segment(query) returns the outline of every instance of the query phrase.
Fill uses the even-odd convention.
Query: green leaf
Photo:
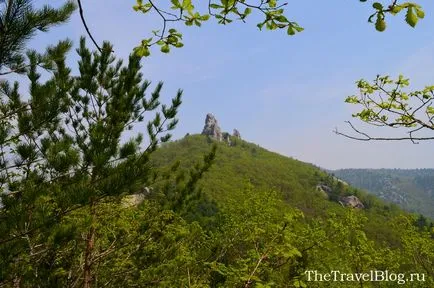
[[[170,48],[169,45],[166,45],[162,46],[160,50],[161,50],[161,52],[165,53],[169,53],[170,52]]]
[[[386,23],[382,17],[378,16],[375,25],[376,30],[381,32],[385,31],[386,27]]]
[[[425,15],[424,11],[418,8],[415,8],[417,17],[421,19],[422,19],[426,16]]]
[[[225,8],[223,6],[213,3],[209,5],[209,7],[214,9],[218,9]]]
[[[404,7],[400,5],[397,5],[393,6],[393,7],[391,11],[391,14],[395,15],[396,14],[400,12]]]
[[[149,48],[145,46],[139,46],[134,49],[134,53],[135,52],[137,56],[142,57],[148,57],[150,54]]]
[[[429,114],[434,114],[434,107],[430,106],[429,105],[426,109],[426,112]]]
[[[377,2],[376,2],[374,3],[373,4],[373,8],[374,8],[378,10],[383,10],[383,5],[381,3]]]
[[[304,31],[304,28],[299,26],[296,24],[297,25],[292,25],[292,26],[297,32],[301,32]]]
[[[171,0],[171,2],[173,5],[172,9],[182,8],[181,7],[181,5],[179,1],[177,0]]]
[[[354,96],[354,95],[352,96],[348,96],[345,100],[346,103],[356,104],[360,102],[359,101],[357,97],[358,96]]]
[[[275,19],[280,22],[284,22],[287,23],[289,22],[287,18],[285,16],[281,15],[280,15],[275,18]]]
[[[416,14],[414,13],[413,8],[414,7],[408,7],[407,10],[406,17],[406,21],[410,26],[414,28],[416,25],[418,21],[418,18]]]
[[[200,15],[200,20],[205,21],[209,20],[210,16],[211,15],[206,14],[201,16]]]

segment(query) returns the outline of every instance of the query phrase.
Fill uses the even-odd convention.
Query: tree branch
[[[82,22],[84,26],[87,33],[94,44],[99,51],[101,54],[102,52],[102,48],[98,45],[90,31],[87,25],[86,21],[84,17],[84,12],[82,6],[81,0],[77,0],[79,7],[79,12],[81,19]],[[114,52],[113,50],[110,52]]]
[[[434,140],[434,137],[414,137],[411,135],[419,129],[415,130],[409,132],[409,136],[407,137],[372,137],[366,133],[359,130],[349,121],[345,121],[352,129],[354,131],[361,136],[353,136],[345,133],[339,132],[337,128],[333,131],[335,134],[346,137],[347,138],[360,141],[396,141],[409,140],[413,142],[414,144],[418,144],[419,143],[415,141],[419,141]]]

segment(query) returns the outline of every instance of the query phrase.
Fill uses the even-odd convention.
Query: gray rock
[[[206,117],[205,124],[204,129],[203,127],[202,135],[206,135],[211,137],[219,141],[223,140],[222,139],[222,133],[217,121],[217,120],[214,116],[214,115],[209,113]]]
[[[364,209],[365,208],[363,203],[361,202],[359,198],[353,195],[350,196],[342,197],[340,201],[339,202],[342,206],[354,208],[360,209]]]
[[[332,188],[331,188],[328,186],[324,184],[320,184],[316,186],[316,189],[319,191],[326,192],[324,193],[330,194],[332,192]]]
[[[229,145],[231,145],[231,137],[229,133],[225,132],[222,133],[223,142],[225,142]]]
[[[240,132],[236,129],[234,129],[233,132],[232,136],[236,138],[242,139],[241,138]]]
[[[137,206],[144,201],[145,197],[145,195],[140,193],[141,194],[136,194],[128,195],[123,198],[121,203],[124,208],[133,207]]]
[[[137,193],[125,196],[122,200],[121,203],[124,208],[133,207],[137,206],[143,202],[153,191],[153,189],[149,187],[143,187]]]

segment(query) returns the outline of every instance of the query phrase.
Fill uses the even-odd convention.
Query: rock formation
[[[363,209],[365,208],[363,203],[359,200],[359,198],[353,195],[350,196],[342,197],[339,203],[343,206],[354,208]]]
[[[318,184],[316,187],[316,191],[318,191],[325,199],[329,199],[332,192],[332,188],[324,184]]]
[[[125,208],[131,207],[135,207],[142,203],[145,199],[147,197],[153,192],[153,189],[148,187],[143,187],[141,190],[134,194],[128,195],[122,198],[121,205]]]
[[[230,133],[224,132],[222,132],[217,120],[213,114],[210,113],[206,115],[205,124],[205,125],[201,134],[209,136],[209,137],[218,141],[222,141],[226,143],[231,146],[235,143],[232,139],[241,139],[241,137],[240,132],[236,129],[233,130],[233,134],[231,136]]]
[[[213,114],[210,114],[210,113],[206,115],[205,125],[202,132],[202,135],[206,135],[211,137],[219,141],[223,140],[222,139],[222,133],[217,121]]]
[[[222,133],[222,138],[224,139],[221,139],[229,145],[231,145],[231,137],[229,133],[225,132]]]
[[[324,184],[318,184],[316,187],[317,190],[320,191],[324,192],[328,194],[330,194],[332,192],[332,188],[331,188],[328,186]]]
[[[234,129],[233,132],[232,136],[236,138],[242,139],[241,138],[240,132],[236,129]]]

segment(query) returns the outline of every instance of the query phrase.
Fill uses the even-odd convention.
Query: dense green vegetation
[[[396,206],[384,203],[376,197],[345,185],[314,166],[270,152],[254,144],[237,139],[231,146],[221,142],[218,146],[215,163],[198,183],[198,188],[202,190],[208,201],[216,204],[218,210],[212,210],[218,215],[236,202],[240,213],[245,204],[261,214],[259,207],[267,203],[269,213],[295,214],[299,215],[291,221],[295,239],[306,241],[293,244],[296,250],[300,252],[310,245],[314,246],[309,258],[312,262],[305,263],[304,268],[313,267],[320,269],[328,257],[341,263],[343,269],[350,269],[351,257],[341,250],[355,249],[353,241],[347,248],[343,248],[333,233],[341,234],[345,230],[357,229],[369,244],[369,252],[356,252],[385,262],[381,264],[371,263],[366,267],[389,267],[392,271],[392,261],[397,271],[401,271],[407,264],[389,260],[398,255],[404,255],[404,235],[412,231],[412,237],[418,234],[417,230],[426,231],[426,245],[434,242],[430,238],[430,223],[426,222],[421,226],[417,226],[417,218],[405,213]],[[212,139],[201,135],[191,135],[177,141],[165,144],[153,156],[153,162],[157,166],[171,165],[179,161],[181,167],[189,167],[211,148]],[[342,195],[357,195],[365,205],[366,209],[359,211],[343,207],[335,201]],[[320,183],[325,184],[333,189],[328,198],[315,187]],[[273,205],[267,201],[248,203],[256,200],[248,198],[262,197],[263,192],[274,198]],[[292,280],[303,278],[300,271],[292,275]],[[330,232],[334,229],[326,225],[339,225],[339,232]],[[275,217],[276,225],[284,216]],[[321,246],[314,238],[321,236]],[[295,260],[291,264],[296,266],[301,264]],[[328,268],[338,264],[327,263]],[[283,281],[275,287],[283,287]],[[318,257],[324,250],[329,252]],[[211,215],[210,211],[203,211],[207,215]],[[276,200],[282,206],[276,207]],[[290,282],[290,278],[286,278],[286,283]],[[246,194],[246,187],[250,194]]]
[[[162,46],[160,51],[169,52],[169,46],[181,47],[181,35],[175,30],[156,32],[157,42],[148,39],[124,62],[113,55],[111,46],[107,41],[93,53],[82,38],[78,50],[78,73],[66,65],[66,57],[73,44],[69,40],[61,41],[44,52],[24,51],[27,41],[38,31],[45,31],[54,25],[67,21],[76,6],[70,1],[56,9],[46,6],[36,9],[29,0],[0,1],[0,75],[21,73],[29,83],[28,91],[12,80],[0,78],[0,287],[325,287],[395,287],[410,278],[376,282],[347,277],[331,282],[310,282],[305,271],[314,270],[324,273],[338,270],[342,273],[368,273],[374,269],[394,273],[419,273],[418,281],[408,282],[410,287],[433,287],[434,265],[433,225],[425,219],[417,218],[356,189],[347,186],[313,166],[269,152],[255,145],[235,138],[231,146],[200,135],[190,136],[170,143],[170,131],[176,127],[182,91],[178,91],[168,106],[159,102],[163,84],[159,82],[148,96],[150,84],[141,73],[141,57],[149,54],[148,48],[154,44]],[[392,2],[389,7],[374,3],[377,30],[385,30],[384,16],[406,10],[406,22],[413,27],[424,14],[417,4]],[[301,30],[297,24],[286,19],[276,1],[263,2],[255,8],[265,15],[264,25],[269,29],[286,28],[289,35]],[[222,1],[222,6],[209,3],[210,8],[223,10],[213,16],[225,25],[232,14],[245,18],[250,10],[239,13],[236,7],[250,5],[244,1]],[[210,16],[197,14],[191,1],[172,1],[175,11],[188,12],[177,21],[196,25]],[[364,203],[364,209],[351,209],[338,203],[342,196],[355,195]],[[137,1],[136,11],[172,15],[161,10],[150,1]],[[147,132],[147,139],[140,133],[130,136],[133,128]],[[82,2],[78,1],[83,22]],[[318,183],[328,191],[318,189]]]
[[[94,218],[95,237],[93,278],[95,286],[116,287],[306,287],[328,287],[326,282],[308,282],[305,270],[329,271],[338,269],[343,273],[354,273],[375,270],[387,270],[402,273],[424,273],[427,281],[407,283],[413,287],[433,287],[433,231],[429,224],[417,225],[416,218],[391,205],[386,204],[372,196],[344,185],[314,166],[270,152],[254,144],[236,139],[233,146],[199,135],[192,135],[177,141],[166,143],[151,155],[151,165],[156,172],[153,182],[140,205],[126,204],[112,196],[96,204]],[[73,287],[80,283],[84,245],[83,237],[88,231],[88,207],[82,207],[64,217],[48,231],[27,237],[16,247],[17,241],[2,245],[1,282],[6,288],[19,280],[22,287]],[[331,283],[333,287],[396,287],[396,282],[359,282],[355,280]],[[362,210],[343,207],[332,199],[355,193],[367,206]],[[315,188],[319,182],[333,189],[329,198]]]
[[[409,211],[419,213],[434,219],[434,169],[341,169],[339,170],[331,171],[334,175],[355,187],[368,190],[386,201],[394,203]]]

